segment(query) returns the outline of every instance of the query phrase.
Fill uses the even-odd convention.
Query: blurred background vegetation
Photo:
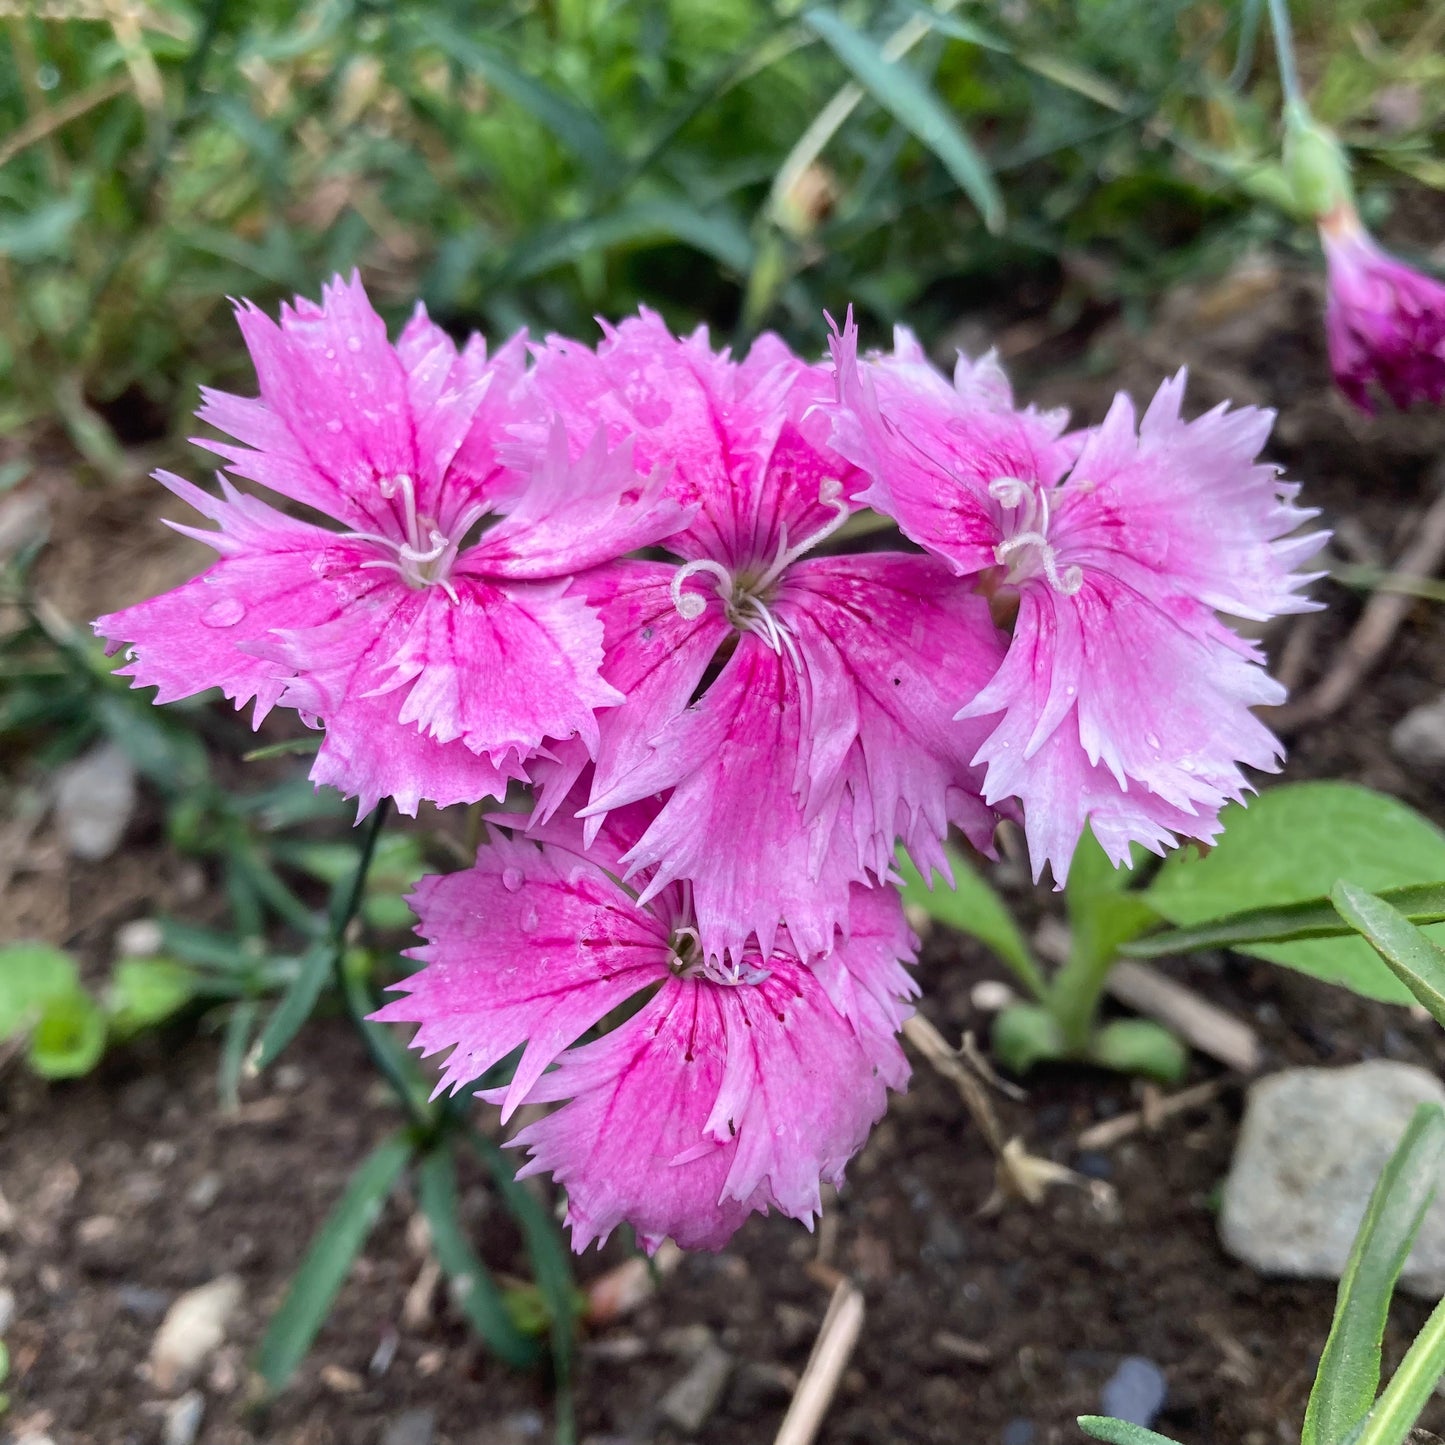
[[[593,333],[590,318],[651,304],[680,326],[702,318],[738,341],[766,324],[811,352],[822,347],[822,311],[854,304],[875,334],[902,314],[925,335],[1002,297],[1065,317],[1100,307],[1141,307],[1174,279],[1226,268],[1243,249],[1268,242],[1314,246],[1293,220],[1276,166],[1278,93],[1258,0],[1008,0],[995,4],[910,0],[808,7],[768,0],[519,0],[515,3],[234,0],[36,0],[2,7],[7,45],[0,67],[0,432],[56,418],[94,466],[115,471],[122,446],[177,433],[202,381],[243,386],[246,368],[225,298],[314,294],[327,274],[359,264],[377,299],[400,315],[419,293],[448,326]],[[1338,127],[1364,163],[1367,219],[1379,221],[1401,179],[1445,186],[1440,140],[1445,5],[1401,0],[1343,0],[1296,8],[1306,76],[1322,119]]]

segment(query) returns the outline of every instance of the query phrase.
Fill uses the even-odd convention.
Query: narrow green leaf
[[[1003,199],[984,160],[931,88],[910,68],[886,58],[875,43],[833,11],[818,6],[804,12],[802,20],[824,40],[858,82],[887,111],[937,156],[980,212],[989,230],[998,233],[1005,223]]]
[[[1115,866],[1087,827],[1082,835],[1071,864],[1065,894],[1071,940],[1069,968],[1082,967],[1092,974],[1111,965],[1123,944],[1139,936],[1159,920],[1144,891],[1131,887],[1138,879],[1133,867]]]
[[[1086,1434],[1109,1445],[1180,1445],[1172,1438],[1133,1423],[1111,1417],[1087,1415],[1076,1417],[1079,1426]]]
[[[515,1368],[525,1368],[537,1362],[537,1345],[522,1335],[513,1324],[502,1295],[487,1268],[467,1243],[458,1214],[455,1163],[449,1142],[436,1146],[423,1160],[418,1173],[418,1197],[429,1226],[433,1250],[440,1265],[452,1285],[455,1302],[480,1337],[497,1356]]]
[[[1146,959],[1216,948],[1245,949],[1255,945],[1345,937],[1358,931],[1343,920],[1330,898],[1313,898],[1296,904],[1245,909],[1196,925],[1162,931],[1124,945],[1120,951],[1127,956]],[[1373,894],[1415,925],[1445,922],[1445,883],[1425,883],[1378,890]]]
[[[264,1028],[246,1057],[245,1074],[251,1078],[268,1068],[292,1042],[312,1012],[331,975],[334,959],[333,947],[328,943],[318,943],[300,959],[300,968],[280,1001],[270,1015]]]
[[[406,1135],[398,1134],[381,1143],[366,1159],[352,1177],[343,1196],[315,1236],[260,1344],[257,1368],[272,1396],[283,1389],[308,1351],[356,1257],[378,1219],[387,1196],[412,1156],[412,1143]]]
[[[571,1418],[571,1378],[575,1323],[578,1307],[569,1254],[556,1222],[531,1193],[515,1179],[513,1167],[498,1146],[473,1127],[467,1127],[466,1138],[487,1167],[503,1201],[523,1232],[537,1285],[545,1299],[551,1319],[551,1345],[557,1390],[559,1418]]]
[[[242,755],[242,761],[249,763],[284,756],[312,755],[318,751],[323,739],[320,734],[313,734],[287,740],[248,751]]]
[[[595,179],[604,179],[614,172],[619,161],[600,122],[588,111],[521,71],[501,51],[481,37],[485,32],[480,26],[475,34],[466,34],[435,13],[418,16],[417,25],[421,34],[453,60],[482,77],[493,89],[524,109],[582,162]]]
[[[1332,901],[1339,915],[1367,940],[1391,970],[1438,1022],[1445,1026],[1445,952],[1430,939],[1402,912],[1383,899],[1342,881],[1332,891]]]
[[[218,1103],[222,1112],[233,1112],[239,1105],[239,1087],[251,1034],[259,1014],[259,1004],[255,999],[247,998],[238,1001],[231,1009],[227,1017],[217,1071],[217,1089]]]
[[[954,879],[952,886],[936,872],[927,883],[907,854],[900,847],[896,860],[904,882],[903,903],[919,908],[935,920],[981,941],[1007,965],[1036,998],[1044,998],[1048,985],[1005,901],[957,849],[945,844],[945,854]]]
[[[1305,1418],[1300,1445],[1341,1445],[1367,1415],[1379,1390],[1382,1338],[1393,1293],[1425,1214],[1434,1197],[1445,1152],[1445,1113],[1436,1105],[1420,1105],[1376,1183],[1339,1286],[1330,1333],[1320,1359]]]
[[[1445,1372],[1445,1301],[1441,1301],[1433,1311],[1356,1437],[1354,1445],[1402,1445]]]

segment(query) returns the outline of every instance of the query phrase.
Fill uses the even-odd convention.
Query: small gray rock
[[[1421,1067],[1379,1059],[1342,1069],[1290,1068],[1253,1084],[1229,1173],[1224,1186],[1218,1227],[1227,1252],[1265,1274],[1339,1279],[1377,1179],[1419,1103],[1445,1104],[1445,1085]],[[1401,1282],[1405,1290],[1435,1299],[1445,1292],[1445,1192],[1443,1188],[1427,1213]]]
[[[700,1430],[714,1411],[727,1384],[733,1365],[732,1356],[714,1341],[708,1341],[700,1351],[687,1373],[670,1387],[659,1403],[659,1411],[663,1418],[687,1434],[694,1434]]]
[[[17,1310],[15,1293],[10,1288],[0,1287],[0,1337],[6,1332],[14,1321]]]
[[[387,1423],[380,1436],[380,1445],[431,1445],[435,1435],[436,1411],[430,1408],[417,1408],[403,1412]]]
[[[83,860],[94,862],[108,857],[118,847],[134,809],[136,796],[135,772],[125,753],[112,741],[95,747],[57,771],[55,785],[55,806],[60,829],[69,853]]]
[[[1125,1356],[1101,1389],[1100,1400],[1102,1413],[1146,1428],[1151,1426],[1163,1405],[1167,1394],[1167,1382],[1162,1369],[1146,1356]]]
[[[1392,751],[1406,765],[1423,770],[1445,768],[1445,694],[1431,702],[1414,708],[1404,715],[1391,731],[1390,740]]]
[[[168,1405],[165,1413],[162,1434],[163,1445],[193,1445],[198,1435],[205,1408],[205,1399],[199,1390],[190,1390]]]
[[[1037,1429],[1033,1421],[1022,1417],[1017,1417],[1007,1421],[1000,1435],[1000,1445],[1033,1445],[1037,1437]]]

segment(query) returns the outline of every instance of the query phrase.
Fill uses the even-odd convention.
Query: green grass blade
[[[618,168],[618,159],[601,124],[593,114],[521,71],[502,52],[476,34],[466,34],[435,14],[419,15],[416,25],[420,34],[443,50],[449,58],[481,76],[492,88],[526,111],[582,162],[595,179],[605,179]]]
[[[953,886],[938,878],[930,888],[906,853],[899,849],[898,865],[904,881],[903,902],[918,907],[935,920],[981,941],[1008,966],[1036,999],[1044,1000],[1049,987],[1022,933],[1002,897],[955,848],[944,847],[954,878]]]
[[[551,1321],[551,1346],[556,1385],[559,1441],[572,1438],[572,1396],[571,1387],[575,1318],[578,1306],[568,1250],[556,1222],[532,1194],[515,1179],[512,1163],[506,1158],[501,1148],[473,1127],[466,1128],[466,1138],[490,1172],[500,1196],[523,1232],[537,1285],[547,1305]]]
[[[275,1007],[245,1061],[245,1076],[253,1077],[268,1068],[291,1043],[311,1014],[331,975],[333,964],[333,946],[327,942],[312,947],[302,958],[297,972],[279,1003]]]
[[[1342,937],[1358,931],[1343,920],[1330,898],[1317,898],[1294,904],[1245,910],[1200,924],[1160,932],[1124,945],[1120,953],[1137,958],[1151,958],[1199,950],[1305,939]],[[1445,922],[1445,883],[1427,883],[1382,890],[1376,896],[1414,924]]]
[[[1445,1157],[1445,1112],[1433,1104],[1419,1107],[1376,1184],[1339,1287],[1332,1326],[1317,1371],[1304,1422],[1300,1445],[1341,1445],[1370,1411],[1379,1389],[1382,1338],[1394,1289],[1426,1212],[1435,1195],[1441,1162]]]
[[[1077,1417],[1077,1423],[1084,1433],[1109,1445],[1179,1445],[1172,1438],[1138,1425],[1112,1417],[1087,1415]]]
[[[1367,940],[1390,969],[1440,1024],[1445,1027],[1445,952],[1424,935],[1407,914],[1386,900],[1389,895],[1377,896],[1341,881],[1332,892],[1333,904],[1339,915]]]
[[[429,1226],[434,1253],[449,1281],[461,1287],[455,1290],[457,1306],[493,1353],[515,1368],[525,1368],[537,1363],[537,1344],[520,1333],[512,1322],[501,1293],[488,1270],[468,1244],[458,1213],[455,1162],[450,1143],[442,1143],[429,1153],[420,1166],[417,1179],[419,1202]]]
[[[1445,1300],[1434,1310],[1358,1434],[1357,1445],[1402,1445],[1445,1371]]]
[[[282,1390],[306,1355],[356,1257],[379,1216],[386,1198],[411,1157],[413,1145],[407,1134],[397,1134],[380,1144],[366,1159],[352,1177],[342,1197],[313,1240],[261,1342],[257,1360],[257,1368],[272,1396]]]
[[[859,83],[886,110],[937,156],[980,212],[989,230],[998,233],[1004,224],[1004,201],[982,156],[928,85],[910,68],[885,58],[875,43],[831,10],[817,6],[804,12],[803,21],[820,36]]]

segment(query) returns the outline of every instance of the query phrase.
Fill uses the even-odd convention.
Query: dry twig
[[[1344,705],[1366,674],[1382,659],[1400,625],[1417,601],[1405,593],[1378,591],[1373,594],[1326,676],[1303,696],[1265,714],[1276,731],[1286,731],[1330,717]],[[1434,576],[1445,556],[1445,484],[1445,466],[1435,472],[1439,493],[1422,518],[1414,538],[1392,570],[1399,579],[1424,580]]]
[[[836,1392],[861,1331],[864,1314],[863,1296],[855,1284],[845,1278],[837,1283],[803,1374],[773,1445],[812,1445]]]
[[[1083,1131],[1076,1140],[1079,1150],[1093,1150],[1111,1147],[1142,1129],[1154,1129],[1175,1114],[1202,1107],[1212,1102],[1230,1085],[1230,1080],[1216,1079],[1151,1101],[1148,1107],[1105,1120]]]
[[[1259,1068],[1261,1048],[1256,1031],[1246,1022],[1216,1007],[1183,985],[1152,968],[1127,960],[1118,960],[1112,967],[1106,985],[1109,994],[1127,1007],[1166,1026],[1200,1052],[1241,1073],[1250,1075]]]

